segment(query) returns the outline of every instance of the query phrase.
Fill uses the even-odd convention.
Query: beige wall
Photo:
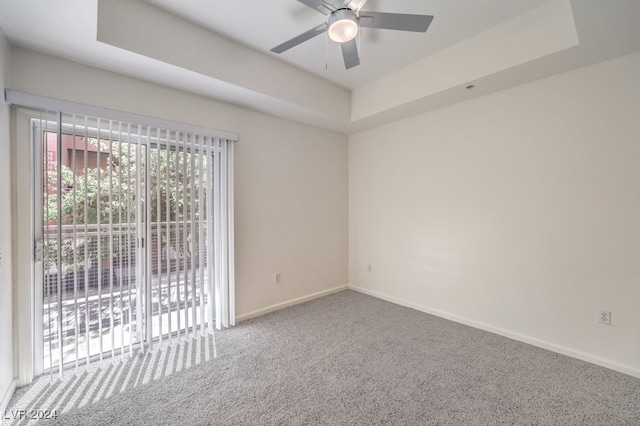
[[[239,133],[240,139],[235,148],[236,313],[240,318],[301,298],[346,286],[348,282],[347,227],[347,140],[345,136],[298,124],[216,101],[17,47],[12,47],[8,85],[10,89],[207,127]],[[272,278],[276,272],[282,273],[282,284],[274,284]]]
[[[8,396],[12,390],[13,372],[13,340],[12,311],[12,267],[11,197],[11,182],[9,114],[9,108],[4,101],[5,73],[8,63],[9,48],[1,28],[0,30],[0,90],[2,94],[0,101],[0,253],[2,257],[0,268],[0,412],[4,411]]]
[[[350,284],[364,291],[433,313],[640,376],[640,183],[638,162],[640,158],[640,53],[627,56],[448,107],[350,136],[349,145],[349,208]],[[613,325],[607,327],[596,322],[599,307],[612,310]]]

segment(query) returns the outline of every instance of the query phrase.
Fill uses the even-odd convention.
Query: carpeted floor
[[[238,327],[216,334],[218,359],[211,359],[212,340],[204,337],[156,349],[153,353],[109,361],[100,368],[81,369],[60,379],[40,378],[33,386],[17,391],[9,408],[58,409],[58,418],[42,424],[83,425],[137,424],[172,425],[187,424],[238,425],[374,425],[378,424],[417,425],[640,425],[640,380],[636,378],[350,291],[345,291],[241,323]]]

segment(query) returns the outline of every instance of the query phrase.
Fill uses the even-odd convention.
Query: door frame
[[[36,319],[38,286],[42,287],[42,280],[38,278],[36,255],[36,222],[39,218],[36,214],[36,208],[42,202],[37,200],[35,183],[42,173],[36,165],[42,160],[42,153],[36,149],[32,125],[35,120],[39,121],[41,116],[39,112],[21,108],[11,108],[11,138],[14,167],[12,173],[12,200],[15,207],[13,223],[15,247],[14,256],[14,280],[15,284],[13,293],[14,313],[14,373],[17,387],[30,384],[36,375],[42,372],[42,360],[38,363],[38,353],[37,334],[42,334],[42,324],[39,331],[35,328],[37,323]],[[42,268],[39,268],[41,278]]]
[[[41,138],[35,137],[35,123],[40,123],[43,118],[42,110],[33,110],[26,107],[12,106],[11,113],[12,179],[12,201],[15,207],[12,218],[14,246],[14,290],[13,294],[14,316],[14,374],[17,386],[22,386],[31,383],[35,377],[44,372],[43,357],[44,349],[42,345],[43,327],[41,317],[43,310],[43,274],[42,261],[38,261],[36,243],[39,228],[42,234],[42,208],[43,150],[38,142]],[[153,335],[150,318],[145,318],[144,343],[137,342],[136,346],[144,348],[153,343]],[[211,287],[208,301],[212,305],[213,315],[209,323],[217,316],[216,300]],[[145,227],[140,228],[145,234],[149,233],[150,219],[147,218]],[[149,157],[151,145],[146,144],[145,155]],[[141,263],[147,263],[148,254],[140,257]],[[143,273],[145,283],[150,280],[150,274]],[[143,310],[151,316],[151,308]],[[150,298],[150,292],[146,292],[144,298]],[[58,121],[52,115],[50,121]],[[214,175],[214,191],[217,171]],[[148,169],[144,176],[148,179]],[[150,268],[149,264],[144,266],[145,269]],[[213,149],[210,154],[215,157]],[[145,240],[149,241],[147,234]],[[185,146],[185,150],[191,149]]]

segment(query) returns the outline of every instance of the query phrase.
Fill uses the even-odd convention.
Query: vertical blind
[[[90,363],[108,356],[124,355],[152,347],[154,343],[175,339],[234,325],[233,147],[236,139],[225,133],[194,131],[59,111],[40,110],[40,118],[32,122],[33,143],[42,160],[39,199],[42,253],[42,283],[36,283],[42,290],[36,303],[42,316],[35,323],[41,337],[42,370],[62,372],[64,367]]]

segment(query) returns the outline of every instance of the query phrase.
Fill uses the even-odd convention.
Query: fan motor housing
[[[328,22],[328,34],[331,39],[337,42],[346,42],[351,40],[358,34],[358,16],[353,10],[346,8],[342,8],[331,13]]]

